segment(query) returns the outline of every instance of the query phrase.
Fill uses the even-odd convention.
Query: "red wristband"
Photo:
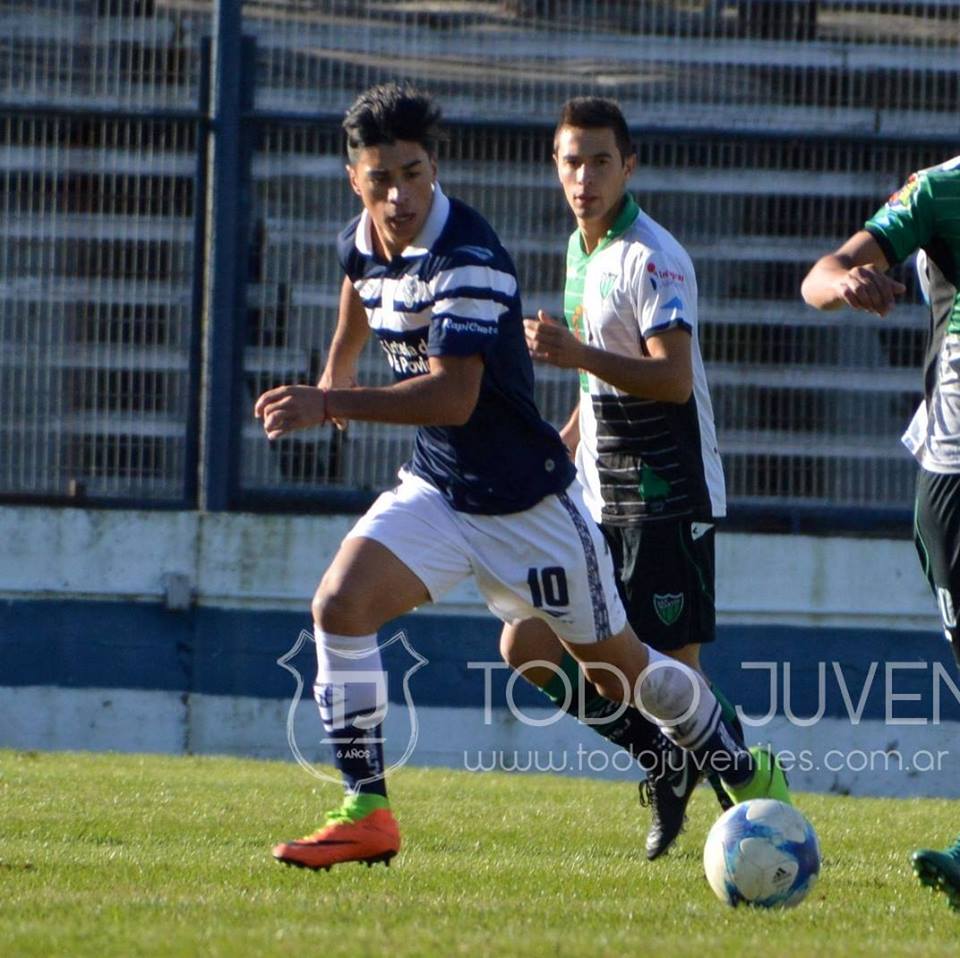
[[[328,406],[328,389],[322,389],[323,403],[323,417],[321,425],[325,425],[329,421]]]

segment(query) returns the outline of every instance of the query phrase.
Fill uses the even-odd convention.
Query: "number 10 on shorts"
[[[527,579],[531,594],[531,603],[536,608],[552,607],[557,608],[567,607],[569,603],[569,594],[565,570],[561,567],[546,567],[541,569],[529,568]]]

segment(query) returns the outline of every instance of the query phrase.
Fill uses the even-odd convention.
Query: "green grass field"
[[[308,832],[339,797],[336,787],[320,785],[291,764],[222,759],[0,752],[0,955],[16,955],[430,955],[673,956],[956,955],[960,950],[960,917],[948,911],[945,900],[919,887],[908,867],[908,852],[917,845],[946,842],[960,827],[960,803],[935,800],[877,800],[801,795],[798,802],[818,829],[824,854],[822,879],[808,901],[789,913],[727,909],[714,898],[702,876],[700,857],[705,833],[718,812],[711,793],[702,788],[693,799],[689,827],[667,859],[648,864],[641,853],[647,818],[628,784],[557,778],[406,769],[393,776],[391,795],[406,843],[391,868],[349,865],[318,873],[279,866],[270,857],[271,842]]]

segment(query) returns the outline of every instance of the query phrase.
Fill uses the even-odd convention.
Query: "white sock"
[[[653,649],[648,646],[649,664],[642,674],[636,690],[636,707],[657,724],[668,739],[683,748],[695,750],[703,746],[716,729],[721,715],[720,706],[707,684],[698,673],[684,664]]]
[[[314,692],[324,726],[328,732],[354,724],[356,717],[363,717],[361,724],[368,729],[381,721],[385,713],[387,701],[386,679],[375,633],[361,636],[347,636],[326,632],[315,624],[314,628],[318,666]]]

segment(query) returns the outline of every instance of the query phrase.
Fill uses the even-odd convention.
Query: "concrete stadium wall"
[[[0,518],[0,747],[212,753],[291,759],[295,746],[306,769],[323,778],[326,754],[310,693],[313,670],[308,599],[352,519],[347,517],[119,511],[6,507]],[[959,681],[910,542],[723,533],[718,539],[719,641],[703,656],[710,674],[745,712],[750,741],[769,741],[795,758],[791,781],[801,789],[863,794],[960,796],[960,777],[954,750],[960,719]],[[637,779],[632,763],[586,728],[546,707],[543,698],[497,666],[498,623],[485,609],[472,584],[466,583],[438,604],[408,615],[383,630],[382,643],[402,629],[407,642],[393,642],[383,653],[389,677],[388,762],[398,761],[415,739],[410,762],[478,770],[498,768]],[[297,675],[307,687],[297,701]]]

